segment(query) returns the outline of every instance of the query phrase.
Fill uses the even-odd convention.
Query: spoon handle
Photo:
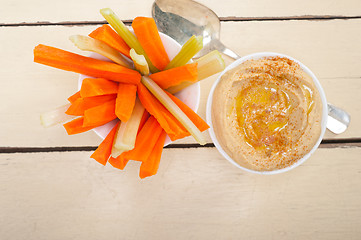
[[[240,58],[240,56],[230,49],[225,46],[219,39],[215,38],[213,38],[211,44],[213,49],[215,49],[221,52],[231,58],[235,60],[239,58]]]
[[[327,129],[336,134],[340,134],[344,132],[347,128],[350,122],[350,115],[345,111],[329,103],[328,104],[328,112],[327,125]]]

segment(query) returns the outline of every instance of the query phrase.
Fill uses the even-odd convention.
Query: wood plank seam
[[[275,17],[232,17],[234,16],[226,17],[220,17],[220,20],[224,22],[235,21],[241,21],[239,22],[246,21],[287,21],[291,20],[308,21],[320,21],[337,20],[341,19],[345,20],[352,19],[360,19],[361,17],[361,16],[351,16],[331,15],[303,15],[299,16],[295,16]]]
[[[50,152],[67,152],[90,151],[94,151],[98,146],[81,146],[79,147],[0,147],[0,154],[19,153],[29,153]],[[337,139],[335,140],[323,140],[320,145],[320,148],[351,148],[349,147],[356,148],[361,148],[361,139]],[[167,149],[178,149],[183,148],[181,149],[198,148],[215,148],[215,145],[212,143],[208,143],[204,145],[194,144],[172,144],[165,147]]]
[[[323,21],[338,20],[361,19],[361,16],[351,16],[329,15],[303,15],[299,16],[275,17],[236,17],[232,16],[226,17],[220,17],[221,22],[228,22],[233,21],[237,22],[256,21],[287,21],[291,20],[306,21]],[[78,25],[76,26],[89,25],[99,25],[106,24],[106,21],[87,21],[67,22],[69,21],[63,22],[54,22],[40,21],[38,22],[32,22],[26,23],[28,22],[16,23],[0,23],[0,27],[6,27],[29,26],[71,26]],[[122,20],[127,25],[131,25],[132,20]]]

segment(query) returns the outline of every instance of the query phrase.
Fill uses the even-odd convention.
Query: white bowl
[[[191,108],[195,113],[198,109],[200,100],[200,83],[195,83],[179,92],[175,94],[178,98]],[[166,51],[168,53],[169,59],[173,59],[181,48],[180,44],[170,37],[160,32],[160,36]],[[115,125],[119,119],[116,119],[106,124],[93,129],[95,133],[103,139],[104,139]],[[96,53],[91,53],[89,56],[93,58],[100,59],[100,60],[111,61],[103,56]],[[93,78],[86,75],[80,74],[78,82],[78,89],[80,90],[81,85],[84,78]],[[167,135],[164,146],[168,145],[172,142]]]
[[[321,142],[326,129],[327,117],[327,103],[325,94],[321,85],[315,75],[311,71],[311,70],[299,61],[293,58],[286,55],[277,53],[269,52],[261,52],[245,56],[237,60],[228,66],[219,76],[213,85],[209,94],[206,109],[206,118],[207,122],[210,127],[209,131],[212,140],[219,152],[230,162],[237,167],[244,170],[248,172],[260,174],[275,174],[285,172],[290,170],[298,166],[307,160],[311,155],[318,147]],[[212,118],[211,119],[212,111],[212,104],[214,91],[219,83],[221,78],[224,73],[236,67],[242,63],[248,60],[253,59],[259,59],[265,57],[272,57],[274,56],[284,57],[294,61],[300,65],[304,72],[308,74],[313,80],[320,94],[322,105],[321,133],[316,143],[310,152],[309,152],[296,162],[290,166],[280,169],[269,171],[259,171],[251,169],[245,167],[240,165],[229,156],[224,150],[221,146],[213,129]]]

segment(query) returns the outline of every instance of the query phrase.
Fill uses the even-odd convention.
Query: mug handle
[[[348,127],[351,119],[350,115],[345,111],[329,103],[327,104],[328,110],[327,126],[326,124],[327,129],[336,134],[340,134],[344,132]]]

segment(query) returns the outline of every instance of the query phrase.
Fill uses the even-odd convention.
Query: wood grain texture
[[[104,167],[88,157],[92,152],[76,152],[25,154],[0,154],[0,230],[2,239],[128,239],[333,239],[359,239],[361,232],[359,227],[361,215],[361,180],[361,148],[320,149],[304,164],[289,172],[271,176],[263,176],[243,172],[222,158],[215,148],[203,149],[166,149],[163,154],[159,172],[156,176],[142,181],[138,178],[139,163],[133,162],[122,172],[109,166]]]
[[[42,43],[80,53],[67,38],[71,35],[76,34],[87,35],[95,26],[43,26],[39,27],[12,27],[0,28],[0,52],[2,56],[7,56],[0,59],[0,73],[3,79],[0,83],[0,99],[4,104],[0,105],[0,141],[0,147],[7,147],[97,146],[101,140],[92,132],[86,133],[75,136],[68,136],[61,125],[46,129],[42,128],[39,123],[39,117],[41,113],[62,105],[66,103],[66,98],[77,90],[77,74],[59,70],[33,63],[33,49],[37,44]],[[326,134],[326,138],[361,138],[361,129],[358,124],[361,120],[361,114],[359,102],[361,102],[361,67],[361,20],[335,20],[324,22],[284,21],[274,22],[226,22],[222,24],[222,41],[241,55],[262,51],[271,51],[284,53],[299,59],[311,69],[319,78],[326,92],[327,99],[332,103],[348,111],[352,117],[351,125],[347,131],[341,135]],[[205,107],[209,91],[217,76],[213,76],[201,82],[201,100],[199,113],[204,119],[206,114]],[[194,139],[186,138],[176,143],[194,143]],[[207,142],[211,142],[207,132]]]
[[[123,172],[108,165],[104,167],[89,157],[101,140],[92,132],[69,137],[61,125],[46,130],[39,125],[39,115],[43,112],[64,104],[67,97],[77,90],[77,74],[61,71],[33,63],[33,47],[41,43],[80,53],[67,38],[74,34],[87,34],[103,21],[98,9],[110,6],[125,21],[141,15],[150,16],[153,0],[133,1],[129,0],[81,1],[0,0],[0,102],[0,234],[0,239],[22,240],[75,239],[138,239],[278,239],[360,239],[361,199],[361,140],[361,106],[361,18],[360,0],[294,0],[242,0],[198,0],[212,9],[222,18],[221,37],[223,42],[241,55],[263,51],[279,52],[295,57],[309,67],[319,78],[325,90],[328,101],[348,111],[352,117],[350,128],[343,135],[336,135],[326,132],[326,143],[307,162],[292,171],[278,175],[264,176],[243,172],[226,161],[213,146],[207,132],[207,147],[187,148],[182,144],[194,144],[194,139],[186,138],[176,142],[175,148],[166,148],[163,153],[159,173],[152,178],[140,180],[138,176],[139,162],[131,162]],[[218,76],[214,76],[201,82],[201,100],[199,114],[205,119],[205,106],[210,88]],[[354,19],[345,20],[298,21],[303,18],[349,17]],[[8,146],[16,153],[2,153]],[[336,140],[347,142],[341,146],[332,142]],[[39,150],[48,152],[26,153]]]
[[[21,0],[13,0],[11,1],[1,0],[0,17],[0,25],[3,24],[29,22],[53,22],[96,21],[104,20],[99,13],[99,9],[106,7],[113,8],[122,19],[132,19],[137,16],[150,16],[153,0],[134,1],[132,0],[123,0],[119,1],[111,0],[102,1],[90,0],[86,2],[66,0],[60,1],[52,1],[30,0],[25,3]],[[361,10],[358,0],[347,0],[343,1],[333,0],[321,0],[317,1],[309,0],[293,0],[295,1],[279,0],[270,1],[264,0],[246,0],[242,1],[236,0],[228,0],[224,1],[212,0],[199,0],[198,2],[202,3],[210,8],[214,11],[221,17],[275,17],[313,15],[331,15],[354,16],[361,16]]]

